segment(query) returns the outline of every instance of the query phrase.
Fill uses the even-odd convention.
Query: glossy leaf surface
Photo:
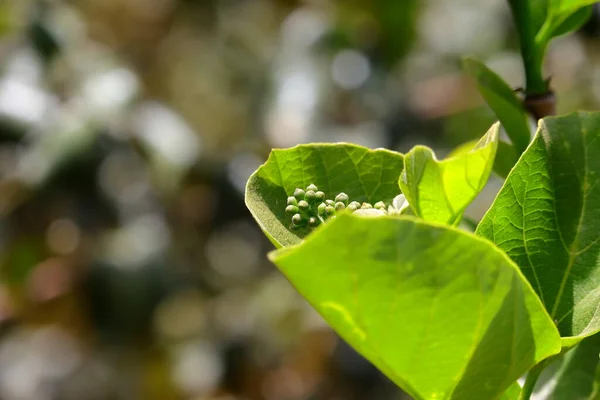
[[[531,287],[511,260],[487,241],[457,229],[403,217],[364,217],[344,213],[316,231],[300,244],[271,253],[270,257],[298,290],[341,336],[389,377],[416,399],[498,399],[522,374],[539,361],[560,351],[560,340],[557,330]]]
[[[547,118],[541,121],[534,141],[511,172],[490,210],[484,217],[477,230],[478,234],[493,241],[513,259],[530,281],[553,319],[557,323],[565,345],[573,345],[584,337],[594,334],[600,330],[600,209],[600,113],[590,113],[580,112],[561,117]]]

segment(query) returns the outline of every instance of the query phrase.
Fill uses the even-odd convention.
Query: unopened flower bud
[[[302,226],[304,222],[305,222],[300,214],[295,214],[292,218],[292,223],[297,226]]]
[[[353,212],[360,208],[360,203],[353,201],[348,205],[347,209]]]
[[[409,208],[409,203],[405,196],[402,194],[400,194],[394,198],[390,207],[392,207],[394,210],[396,214],[402,214],[406,212]]]
[[[309,208],[309,203],[307,201],[303,200],[302,200],[298,202],[298,208],[302,211],[307,211]]]
[[[335,202],[342,202],[345,206],[348,205],[349,200],[349,196],[345,193],[341,192],[343,193],[339,193],[335,198]]]
[[[326,213],[326,209],[327,207],[325,203],[320,203],[317,209],[317,213],[320,215],[325,215]]]
[[[328,216],[332,216],[335,215],[336,210],[335,209],[333,206],[327,206],[326,208],[326,212]]]
[[[299,208],[298,207],[293,205],[290,205],[286,207],[285,211],[289,214],[295,214],[299,212]]]
[[[385,203],[381,201],[380,201],[376,203],[375,203],[373,207],[376,209],[378,209],[385,210],[386,208]]]
[[[305,194],[305,200],[310,204],[311,204],[315,203],[317,199],[316,192],[312,190],[308,190]]]
[[[296,188],[293,195],[298,201],[303,200],[304,200],[305,195],[305,191],[299,188]]]

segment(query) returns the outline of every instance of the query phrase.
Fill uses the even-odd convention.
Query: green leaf
[[[559,369],[551,381],[552,391],[551,400],[589,400],[597,390],[595,381],[597,369],[599,363],[600,343],[600,335],[596,334],[581,341],[575,348],[571,350],[561,359]]]
[[[560,339],[556,329],[531,287],[511,260],[489,242],[455,228],[427,223],[409,217],[363,217],[345,213],[325,225],[300,244],[270,253],[270,258],[301,293],[342,337],[390,378],[416,399],[498,399],[512,383],[537,362],[560,351]]]
[[[498,140],[498,145],[494,162],[493,168],[492,168],[495,173],[502,178],[506,178],[514,166],[517,162],[519,157],[514,147],[510,144],[502,140]],[[469,152],[477,145],[478,140],[473,140],[464,143],[451,151],[447,158],[457,157]]]
[[[503,394],[500,398],[500,400],[518,400],[520,394],[522,389],[518,382],[514,382]]]
[[[291,218],[285,211],[287,197],[292,195],[296,187],[304,188],[312,182],[332,200],[341,191],[349,195],[352,201],[374,203],[381,201],[388,203],[400,192],[397,182],[403,167],[403,156],[398,153],[382,149],[372,150],[356,145],[341,143],[343,144],[321,144],[301,145],[288,149],[272,151],[266,163],[259,168],[250,178],[246,187],[246,204],[259,225],[276,247],[288,246],[299,242],[311,232],[308,228],[293,231],[289,229]]]
[[[554,29],[552,33],[552,37],[556,37],[565,34],[575,31],[582,27],[589,18],[591,17],[593,9],[591,5],[578,10],[567,18],[561,23],[557,25]]]
[[[545,48],[550,40],[554,37],[574,31],[583,25],[591,15],[591,5],[598,1],[592,0],[548,0],[548,5],[547,12],[544,24],[537,33],[536,40],[540,47]]]
[[[465,59],[464,64],[466,71],[476,80],[479,91],[489,106],[496,115],[520,155],[525,150],[530,142],[531,136],[528,117],[521,100],[516,95],[514,91],[502,78],[479,61],[472,59]]]
[[[514,147],[511,145],[501,140],[499,140],[495,159],[493,169],[496,174],[503,178],[507,177],[511,170],[516,164],[519,157]]]
[[[492,206],[484,217],[477,230],[478,234],[493,241],[515,261],[532,284],[551,316],[557,323],[565,346],[573,345],[583,338],[600,331],[600,316],[598,312],[600,305],[600,234],[600,114],[580,112],[560,117],[547,118],[541,121],[535,139],[511,172]]]
[[[464,211],[484,187],[491,172],[497,147],[499,124],[495,124],[471,151],[438,162],[432,150],[423,146],[417,146],[405,155],[404,164],[405,168],[400,177],[399,184],[411,207],[417,216],[429,221],[451,224],[458,223]]]
[[[463,156],[464,154],[468,153],[473,150],[473,149],[478,143],[480,139],[473,139],[475,140],[470,140],[461,144],[453,149],[447,156],[447,158],[451,158]]]
[[[582,8],[587,6],[592,5],[598,1],[596,0],[549,0],[549,15],[557,15],[572,14],[578,10]]]

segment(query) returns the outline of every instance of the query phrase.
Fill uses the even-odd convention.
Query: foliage
[[[301,245],[274,252],[269,256],[296,287],[344,338],[415,398],[495,398],[528,369],[541,360],[560,351],[560,342],[555,327],[527,282],[513,263],[489,242],[455,229],[423,222],[409,217],[389,217],[367,218],[359,216],[341,215]]]
[[[551,39],[579,28],[589,15],[592,1],[546,0],[509,0],[519,32],[526,74],[526,96],[523,100],[496,74],[477,60],[465,60],[466,71],[476,80],[479,91],[500,120],[478,142],[465,144],[439,162],[430,148],[417,145],[405,155],[383,149],[372,150],[349,144],[310,144],[272,152],[267,162],[252,175],[247,184],[246,203],[256,220],[278,249],[268,255],[296,288],[345,340],[415,399],[529,399],[548,364],[555,368],[549,388],[551,399],[590,398],[596,394],[600,327],[600,234],[600,113],[582,112],[541,119],[532,140],[527,103],[531,96],[552,93],[541,73],[543,56]],[[473,234],[460,229],[464,211],[484,187],[493,170],[507,180]],[[501,126],[512,143],[500,140]],[[523,388],[516,380],[526,374]]]
[[[545,54],[549,44],[553,38],[577,30],[589,19],[594,1],[588,0],[508,0],[514,17],[521,44],[521,51],[525,73],[525,99],[524,103],[503,79],[479,61],[468,58],[464,61],[466,72],[473,77],[482,96],[497,116],[513,145],[502,142],[501,150],[509,161],[496,164],[494,170],[504,178],[516,159],[511,154],[521,155],[531,139],[529,113],[538,118],[553,114],[556,106],[554,97],[548,80],[544,78],[543,63]],[[544,103],[539,110],[539,100]]]
[[[424,146],[417,146],[407,154],[404,159],[405,167],[400,178],[399,185],[416,215],[420,216],[425,220],[455,225],[459,222],[465,209],[483,188],[490,175],[497,148],[499,126],[495,125],[471,150],[442,161],[437,161],[431,149]]]
[[[513,168],[495,202],[477,228],[476,235],[453,228],[463,211],[487,181],[495,155],[498,125],[493,126],[473,150],[436,162],[430,150],[420,145],[404,156],[389,151],[365,149],[349,145],[304,145],[288,150],[277,150],[248,182],[248,205],[265,233],[283,246],[269,257],[340,335],[416,399],[449,399],[496,398],[515,391],[514,382],[531,368],[556,354],[565,353],[583,339],[600,331],[596,310],[600,307],[598,273],[600,207],[600,161],[592,155],[600,152],[600,113],[579,113],[542,120],[532,143]],[[299,233],[284,222],[286,198],[307,182],[319,182],[327,197],[342,189],[352,197],[371,202],[388,202],[401,190],[416,217],[396,214],[364,216],[345,208],[314,230]]]
[[[302,145],[289,149],[273,151],[266,164],[254,173],[249,179],[246,190],[246,204],[263,230],[276,247],[280,247],[298,243],[313,230],[309,228],[289,230],[290,220],[285,210],[287,198],[293,194],[296,188],[302,188],[312,184],[323,190],[327,197],[337,193],[344,192],[355,201],[373,204],[379,201],[389,202],[400,193],[397,183],[403,168],[403,155],[385,150],[371,150],[351,144],[319,144],[315,145]]]
[[[529,143],[531,136],[528,117],[520,101],[515,93],[504,81],[501,77],[488,68],[482,63],[473,59],[466,59],[464,63],[466,71],[475,78],[480,92],[495,113],[515,147],[519,154],[525,150]]]
[[[478,234],[492,241],[509,255],[523,270],[557,325],[565,344],[572,344],[600,330],[600,321],[596,315],[600,297],[595,289],[600,286],[598,258],[600,254],[600,239],[598,235],[600,188],[597,184],[600,173],[600,141],[597,136],[600,131],[600,120],[597,115],[581,112],[558,118],[554,117],[541,121],[538,133],[532,144],[510,174],[495,201],[477,229]]]
[[[529,94],[542,94],[549,90],[542,71],[544,56],[550,41],[555,37],[574,31],[583,25],[592,13],[591,5],[597,1],[591,0],[509,0],[521,41],[521,48],[526,74],[526,89]]]

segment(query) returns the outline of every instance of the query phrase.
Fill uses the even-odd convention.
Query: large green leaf
[[[269,256],[297,289],[343,338],[395,382],[416,399],[498,399],[511,384],[537,362],[560,351],[560,340],[557,330],[530,285],[513,262],[489,242],[455,228],[427,223],[410,217],[363,217],[346,213],[327,223],[300,244],[273,252]]]
[[[404,164],[405,168],[400,177],[399,184],[410,205],[415,214],[424,219],[430,221],[451,224],[458,223],[464,211],[484,187],[491,172],[497,148],[499,124],[495,124],[470,152],[462,153],[442,161],[437,161],[432,150],[423,146],[417,146],[405,155]]]
[[[525,150],[530,142],[531,136],[528,117],[521,101],[516,95],[513,89],[499,76],[479,61],[472,59],[464,59],[464,65],[466,70],[476,81],[480,93],[495,114],[505,130],[519,154]]]
[[[398,153],[382,149],[372,150],[352,144],[342,143],[338,144],[322,144],[300,145],[289,149],[273,150],[268,159],[249,179],[246,189],[246,205],[264,232],[278,248],[297,243],[310,233],[310,229],[290,230],[290,216],[285,213],[287,197],[292,195],[296,187],[304,188],[312,183],[316,185],[331,199],[341,192],[348,194],[353,201],[375,203],[379,201],[390,202],[400,191],[397,182],[403,167],[403,156]]]
[[[600,330],[600,261],[600,113],[580,112],[561,117],[547,118],[541,121],[534,141],[513,169],[492,206],[478,227],[477,233],[493,241],[515,261],[532,284],[551,316],[557,323],[565,345],[571,345]]]

